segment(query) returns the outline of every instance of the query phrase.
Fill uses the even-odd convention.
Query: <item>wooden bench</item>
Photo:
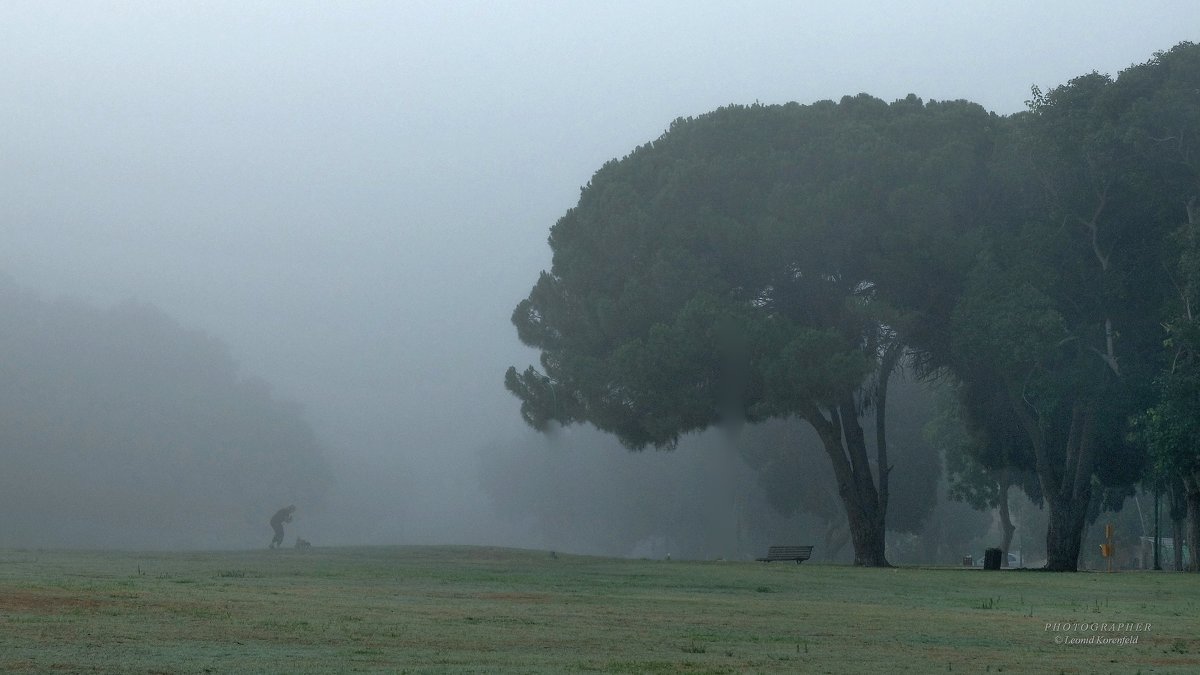
[[[813,546],[773,546],[769,547],[767,556],[762,558],[757,558],[758,561],[766,562],[794,560],[798,565],[806,560],[810,559]]]

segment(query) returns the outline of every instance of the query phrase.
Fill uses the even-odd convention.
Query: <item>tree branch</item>
[[[1031,406],[1021,392],[1019,396],[1014,386],[1010,383],[1004,388],[1009,398],[1009,405],[1029,438],[1035,454],[1035,464],[1043,492],[1049,498],[1057,498],[1058,480],[1055,468],[1050,464],[1045,447],[1045,439],[1038,421],[1030,412]]]
[[[1086,220],[1082,218],[1078,218],[1079,222],[1085,226],[1089,231],[1091,236],[1091,245],[1094,253],[1101,266],[1102,271],[1107,271],[1109,266],[1109,256],[1104,254],[1100,248],[1098,240],[1098,220],[1106,205],[1107,197],[1107,185],[1104,190],[1096,192],[1099,200],[1090,219]]]

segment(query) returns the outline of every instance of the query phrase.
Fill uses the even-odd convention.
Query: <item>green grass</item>
[[[1080,574],[916,568],[881,570],[810,564],[617,560],[473,547],[375,548],[173,553],[0,551],[0,672],[281,673],[330,672],[608,672],[612,673],[907,672],[1113,673],[1200,672],[1200,576],[1158,573]],[[1150,623],[1150,630],[1096,634],[1106,637],[1137,634],[1137,645],[1055,644],[1055,637],[1086,637],[1094,633],[1046,631],[1046,623]]]

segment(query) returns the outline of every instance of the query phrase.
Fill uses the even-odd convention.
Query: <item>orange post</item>
[[[1105,529],[1106,543],[1101,545],[1101,551],[1107,562],[1108,572],[1113,572],[1113,562],[1114,550],[1113,539],[1115,529],[1113,523],[1107,523]]]

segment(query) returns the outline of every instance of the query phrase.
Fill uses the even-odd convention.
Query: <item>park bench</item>
[[[773,546],[769,547],[767,556],[762,558],[757,558],[758,561],[766,562],[794,560],[798,564],[810,558],[813,546]]]

